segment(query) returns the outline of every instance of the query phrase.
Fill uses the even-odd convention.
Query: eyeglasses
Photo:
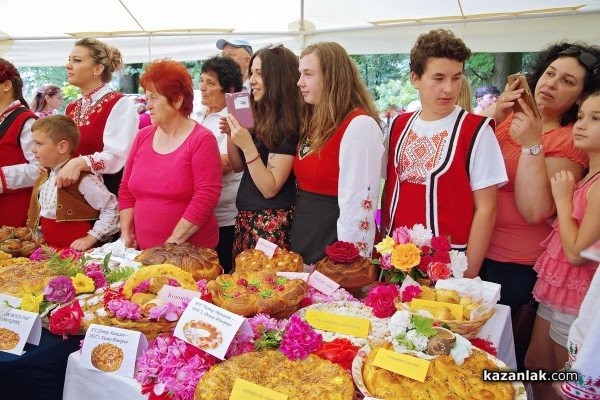
[[[563,55],[575,57],[578,56],[579,61],[594,75],[598,72],[598,59],[592,54],[583,51],[577,47],[572,46],[558,53],[559,55]]]
[[[271,44],[268,48],[269,50],[273,50],[281,48],[283,48],[283,44],[281,43],[274,43],[276,44]]]

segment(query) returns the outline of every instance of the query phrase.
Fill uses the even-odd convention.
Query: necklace
[[[307,135],[302,142],[302,143],[299,149],[299,159],[301,160],[309,154],[311,145],[309,135]]]

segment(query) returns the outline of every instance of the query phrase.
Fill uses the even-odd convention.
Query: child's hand
[[[81,252],[85,251],[91,248],[98,242],[96,238],[88,234],[84,237],[76,240],[69,246],[74,250]]]
[[[572,203],[573,196],[576,186],[575,179],[572,172],[565,170],[561,170],[555,174],[555,176],[550,178],[552,194],[556,203],[565,202]]]

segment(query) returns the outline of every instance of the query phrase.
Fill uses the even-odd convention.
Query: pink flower
[[[95,288],[98,289],[107,286],[107,282],[105,277],[102,271],[95,271],[85,272],[85,268],[84,270],[85,274],[90,278],[92,278],[94,281]]]
[[[389,270],[393,269],[393,266],[391,262],[391,258],[392,254],[390,253],[380,256],[379,261],[380,259],[380,267],[385,270]]]
[[[445,251],[447,252],[451,250],[451,245],[449,240],[448,237],[444,236],[436,236],[431,239],[431,247],[432,247],[437,251]]]
[[[274,318],[272,318],[266,314],[258,313],[254,317],[247,319],[254,333],[254,338],[257,339],[265,332],[271,330],[281,330],[287,324],[287,320],[283,320],[283,323]]]
[[[152,307],[150,310],[148,318],[151,319],[158,320],[162,318],[170,322],[177,321],[182,314],[182,310],[177,306],[172,303],[166,303],[165,305]]]
[[[99,272],[103,273],[103,269],[101,265],[97,263],[93,262],[91,262],[84,267],[83,271],[85,275],[89,276],[88,274],[92,272]]]
[[[307,358],[307,355],[319,349],[322,344],[322,335],[315,332],[309,324],[304,321],[297,315],[293,314],[290,319],[288,324],[285,329],[279,350],[287,356],[291,360]]]
[[[405,244],[410,243],[410,230],[404,226],[395,229],[392,234],[392,239],[398,244]]]
[[[125,319],[138,320],[142,318],[140,311],[140,306],[127,300],[112,300],[107,303],[108,309],[119,319]]]
[[[41,247],[40,247],[34,251],[29,257],[31,261],[43,261],[48,260],[51,256],[53,254],[50,254],[51,250],[52,249]]]
[[[420,286],[414,285],[410,285],[405,287],[402,293],[402,302],[409,302],[413,299],[418,297],[420,295],[421,291],[421,290]]]
[[[391,316],[396,312],[396,308],[393,302],[396,297],[400,294],[399,287],[396,285],[389,285],[381,284],[370,289],[367,297],[364,301],[365,304],[373,308],[373,314],[379,318],[386,318]]]
[[[445,279],[449,278],[451,275],[451,270],[446,263],[438,262],[434,262],[429,264],[428,271],[428,275],[430,280],[434,282]]]
[[[67,303],[74,299],[75,295],[75,288],[71,279],[63,276],[58,276],[60,277],[53,278],[44,289],[43,293],[46,299],[51,302]]]
[[[79,260],[81,253],[78,252],[72,249],[65,249],[61,251],[60,256],[61,259],[66,259],[71,258],[74,260]]]

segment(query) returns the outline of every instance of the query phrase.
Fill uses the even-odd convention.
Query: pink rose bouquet
[[[393,284],[388,285],[380,283],[376,286],[372,287],[369,291],[367,298],[363,300],[364,304],[373,308],[373,314],[379,318],[386,318],[391,316],[396,312],[396,308],[394,304],[394,299],[400,295],[400,290],[398,286]]]

